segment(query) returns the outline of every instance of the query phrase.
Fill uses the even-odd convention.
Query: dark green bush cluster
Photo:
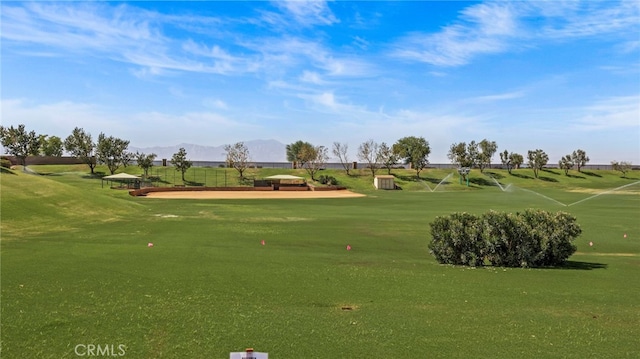
[[[11,168],[12,163],[11,163],[9,159],[3,157],[1,158],[0,159],[0,166],[6,168]]]
[[[331,185],[337,185],[338,183],[337,179],[332,176],[322,175],[318,177],[318,182],[322,183],[320,184]]]
[[[539,267],[560,265],[576,251],[576,246],[571,243],[582,233],[575,217],[565,212],[552,213],[540,210],[528,209],[521,213],[505,213],[493,211],[477,216],[467,213],[454,213],[448,216],[437,217],[431,224],[432,241],[428,244],[430,251],[440,263],[447,264],[475,266],[482,266],[486,264],[509,267]]]

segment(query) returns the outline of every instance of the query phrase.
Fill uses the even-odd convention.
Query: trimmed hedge
[[[441,263],[458,265],[481,266],[488,264],[495,266],[514,267],[540,267],[560,265],[576,251],[576,246],[571,243],[582,233],[575,217],[565,212],[552,213],[540,210],[528,209],[521,213],[506,213],[491,211],[478,216],[467,213],[454,213],[448,216],[439,216],[430,224],[431,228],[432,240],[429,244],[430,253]]]

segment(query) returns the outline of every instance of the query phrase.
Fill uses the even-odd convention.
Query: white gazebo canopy
[[[112,182],[123,182],[130,183],[140,179],[140,176],[137,176],[125,173],[119,173],[117,174],[111,175],[103,177],[102,178],[102,188],[103,186],[104,180],[106,180]]]
[[[273,175],[275,176],[271,176],[264,178],[273,180],[275,179],[284,180],[300,180],[305,178],[291,175]]]
[[[112,175],[103,177],[103,179],[108,180],[131,180],[140,179],[140,176],[137,176],[125,173],[119,173]]]

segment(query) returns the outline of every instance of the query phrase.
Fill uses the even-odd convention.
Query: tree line
[[[64,151],[88,165],[92,175],[97,164],[105,164],[112,175],[121,167],[127,167],[135,161],[147,177],[157,154],[133,153],[128,151],[129,141],[100,133],[95,143],[90,133],[79,127],[74,128],[71,134],[63,140],[58,136],[38,135],[33,131],[28,132],[23,124],[16,127],[0,127],[0,140],[7,152],[17,158],[24,167],[28,156],[44,155],[49,156],[62,156]],[[393,168],[401,163],[411,167],[419,179],[420,172],[428,166],[431,149],[428,141],[424,137],[408,136],[400,139],[390,146],[386,142],[378,143],[371,139],[359,144],[356,154],[357,159],[362,162],[373,178],[379,169],[386,169],[389,175]],[[460,168],[477,168],[482,172],[491,165],[492,160],[498,149],[496,142],[485,139],[478,141],[454,143],[450,146],[447,156],[452,163]],[[317,173],[326,166],[329,159],[329,147],[317,146],[305,141],[299,140],[286,146],[286,159],[297,168],[305,169],[312,179],[316,180]],[[251,156],[248,149],[242,141],[225,146],[227,167],[236,169],[241,179],[251,164]],[[577,168],[578,172],[589,162],[589,158],[584,150],[578,149],[564,156],[558,162],[558,166],[567,176],[570,169]],[[339,161],[347,175],[351,175],[353,161],[349,156],[349,147],[347,143],[334,142],[330,151]],[[541,149],[527,151],[526,163],[533,171],[536,179],[540,170],[549,164],[549,156]],[[510,172],[522,166],[525,162],[525,157],[521,154],[505,150],[499,154],[502,165]],[[192,166],[183,147],[171,157],[170,163],[182,174],[183,182],[186,171]],[[623,178],[632,167],[631,162],[620,161],[611,161],[613,169],[622,172]],[[466,176],[463,170],[460,175]]]

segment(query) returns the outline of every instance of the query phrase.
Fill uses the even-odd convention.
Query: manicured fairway
[[[375,191],[355,182],[351,187],[368,195],[360,198],[317,199],[203,200],[132,198],[126,192],[100,188],[100,182],[76,172],[39,176],[2,172],[2,223],[1,290],[2,358],[75,358],[77,344],[114,345],[126,345],[126,358],[229,358],[229,352],[251,347],[277,358],[635,358],[639,357],[640,317],[640,185],[637,179],[620,179],[617,175],[585,176],[582,188],[556,174],[546,174],[558,182],[511,178],[501,171],[500,184],[514,183],[506,192],[484,177],[477,177],[475,187],[460,186],[455,178],[437,190],[420,189],[422,182],[402,181],[404,191]],[[577,241],[578,251],[563,268],[542,269],[468,268],[439,265],[428,253],[429,223],[436,216],[458,211],[483,212],[488,210],[517,211],[530,207],[571,212],[577,217],[584,233]],[[446,172],[432,172],[433,179],[443,178]],[[601,194],[607,190],[628,185],[622,190]]]

